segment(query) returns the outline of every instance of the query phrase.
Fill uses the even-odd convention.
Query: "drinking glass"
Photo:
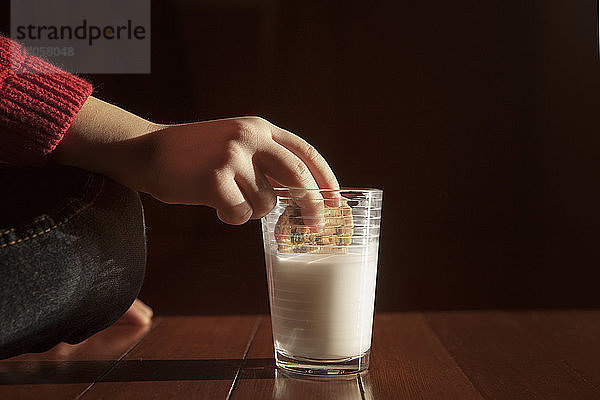
[[[276,187],[277,203],[274,209],[261,220],[266,264],[276,364],[280,368],[297,373],[315,375],[337,375],[355,373],[368,368],[371,342],[383,191],[378,189],[353,188],[308,190]]]

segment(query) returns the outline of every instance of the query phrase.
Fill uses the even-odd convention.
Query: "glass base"
[[[366,370],[369,366],[370,350],[359,356],[349,358],[329,360],[322,360],[308,359],[300,357],[295,357],[287,355],[278,350],[275,350],[275,356],[276,366],[286,371],[304,375],[317,376],[335,376],[353,374]]]

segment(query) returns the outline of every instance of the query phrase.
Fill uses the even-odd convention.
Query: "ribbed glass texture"
[[[276,360],[279,367],[301,373],[327,375],[354,373],[367,368],[371,339],[383,192],[378,189],[305,190],[301,189],[277,188],[277,206],[262,219],[262,226]]]

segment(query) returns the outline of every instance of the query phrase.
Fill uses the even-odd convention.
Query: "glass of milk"
[[[378,189],[362,189],[316,190],[310,193],[304,190],[284,188],[276,188],[277,206],[261,220],[265,254],[276,364],[279,368],[296,373],[315,375],[339,375],[355,373],[368,368],[371,343],[379,238],[383,191]],[[325,240],[326,245],[303,244],[302,238],[288,231],[276,233],[276,224],[288,206],[296,207],[302,215],[288,220],[290,225],[294,224],[311,226],[311,232],[323,232],[314,213],[327,211],[325,205],[336,207],[342,202],[351,208],[352,230],[349,234],[347,229],[343,238],[336,238],[334,233]],[[282,244],[280,240],[288,234],[294,246]],[[310,207],[306,206],[308,201],[313,202]]]

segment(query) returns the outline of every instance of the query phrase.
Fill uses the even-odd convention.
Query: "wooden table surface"
[[[377,314],[375,319],[371,366],[367,373],[343,378],[300,379],[283,374],[274,368],[270,320],[268,316],[207,316],[157,317],[150,328],[121,325],[112,327],[75,346],[62,344],[45,353],[24,355],[0,362],[0,399],[226,399],[319,399],[600,399],[600,311],[522,311],[518,312],[478,311],[474,312],[444,312]]]

